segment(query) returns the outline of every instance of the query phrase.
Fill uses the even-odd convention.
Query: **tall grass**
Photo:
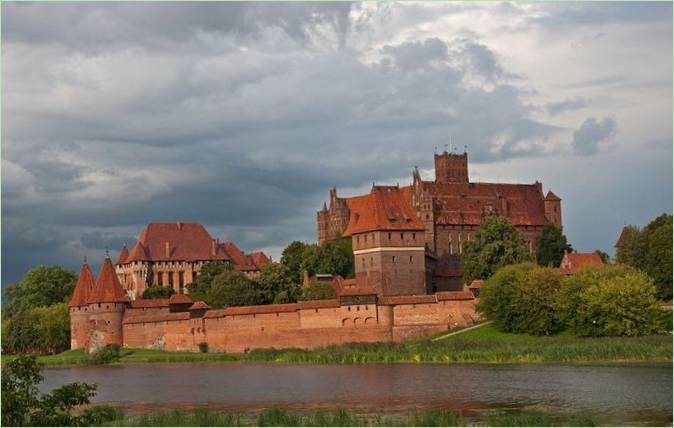
[[[467,426],[468,422],[455,412],[450,410],[434,410],[406,415],[384,417],[380,415],[363,417],[352,411],[341,409],[331,412],[302,413],[279,408],[273,408],[251,415],[246,415],[239,413],[222,412],[205,409],[187,410],[168,410],[128,417],[104,424],[106,426],[141,426],[145,427],[166,426],[202,426],[206,427],[225,426],[297,427],[302,426],[328,427],[371,426],[379,427],[394,426],[421,426],[432,427]],[[486,413],[482,419],[473,422],[472,425],[507,426],[596,426],[596,420],[586,415],[554,415],[541,412],[525,411],[495,411]]]

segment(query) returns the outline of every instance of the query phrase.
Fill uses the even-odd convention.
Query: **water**
[[[300,409],[319,409],[340,407],[392,412],[432,408],[449,408],[468,412],[491,408],[527,408],[557,411],[586,411],[620,424],[672,424],[672,364],[582,366],[576,365],[465,365],[417,364],[321,365],[227,363],[223,364],[157,364],[118,366],[62,368],[45,370],[46,381],[40,386],[45,392],[62,384],[76,381],[98,384],[97,403],[114,403],[130,409],[203,405],[239,410],[261,408],[277,405]]]

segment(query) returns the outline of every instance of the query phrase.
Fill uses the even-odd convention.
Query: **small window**
[[[404,233],[400,233],[400,239],[403,240],[404,238]]]
[[[392,262],[395,263],[396,261],[396,256],[392,256]]]
[[[391,240],[392,239],[392,235],[389,231],[388,235],[388,239]]]
[[[413,232],[412,237],[413,240],[416,239],[416,233],[414,233]]]
[[[410,256],[409,259],[410,263],[414,262],[413,261],[413,256]]]

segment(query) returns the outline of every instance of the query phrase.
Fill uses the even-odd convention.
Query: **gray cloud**
[[[573,98],[557,102],[552,102],[545,104],[545,108],[550,115],[556,115],[568,111],[572,111],[581,109],[588,106],[588,100],[583,97],[577,97]]]
[[[599,149],[599,144],[605,141],[616,132],[617,126],[616,120],[608,116],[599,121],[592,117],[587,119],[583,122],[578,130],[574,131],[572,145],[573,149],[576,154],[585,155],[595,154]]]

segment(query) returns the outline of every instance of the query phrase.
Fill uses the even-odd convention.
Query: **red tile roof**
[[[233,265],[238,266],[244,267],[249,265],[249,261],[244,253],[238,247],[235,243],[231,242],[227,242],[220,245],[224,253],[228,256],[231,261]]]
[[[211,307],[204,302],[202,301],[196,301],[198,302],[194,302],[189,308],[189,310],[209,309],[211,309]]]
[[[331,308],[335,308],[340,306],[339,300],[335,299],[327,299],[325,300],[320,300],[302,301],[297,303],[298,309],[312,309]]]
[[[94,286],[94,278],[88,264],[85,259],[82,265],[74,291],[69,304],[69,307],[74,307],[86,305],[89,296],[93,290]]]
[[[470,289],[479,289],[483,286],[485,281],[484,280],[474,279],[469,286]]]
[[[600,266],[604,264],[600,255],[596,252],[591,253],[566,253],[564,256],[560,265],[560,270],[566,274],[573,274],[583,267],[592,266]]]
[[[544,225],[548,223],[545,215],[542,192],[539,183],[529,185],[525,184],[469,183],[448,183],[422,182],[423,188],[436,198],[440,208],[435,217],[437,224],[461,224],[480,225],[487,206],[491,206],[494,213],[507,217],[512,225]]]
[[[109,256],[106,256],[95,285],[87,300],[87,303],[112,303],[129,302],[129,298],[123,290],[115,271]]]
[[[384,305],[416,304],[437,303],[437,297],[434,295],[410,295],[408,296],[385,296],[379,298],[379,304]]]
[[[136,299],[131,302],[131,308],[148,308],[165,307],[169,307],[169,299]]]
[[[169,297],[168,301],[169,305],[180,304],[189,304],[193,303],[192,299],[188,296],[183,294],[175,294]]]
[[[259,251],[251,253],[248,257],[249,259],[257,268],[261,268],[271,262],[271,259],[263,252]]]
[[[229,260],[228,256],[222,251],[217,243],[200,223],[192,223],[175,222],[171,223],[149,223],[141,234],[138,241],[126,259],[127,263],[133,261],[194,261]]]
[[[124,244],[115,263],[117,265],[125,263],[126,259],[129,257],[129,253],[125,243]]]
[[[424,224],[419,220],[404,194],[397,186],[374,186],[369,194],[346,199],[350,214],[348,224],[343,234],[345,236],[372,231],[399,230],[424,230]]]
[[[152,322],[175,321],[182,320],[186,320],[190,319],[190,312],[160,312],[158,313],[148,313],[132,315],[124,317],[123,324],[131,324]]]

